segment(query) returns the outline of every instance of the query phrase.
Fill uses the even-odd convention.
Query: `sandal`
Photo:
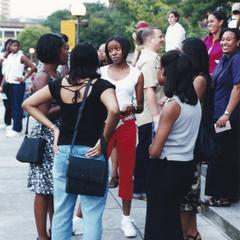
[[[202,239],[199,232],[196,232],[198,233],[194,236],[190,235],[187,235],[187,236],[186,240],[201,240]]]
[[[204,205],[215,207],[227,207],[231,205],[229,204],[231,204],[229,200],[225,200],[217,199],[213,197],[210,198],[204,201],[203,202]]]
[[[116,177],[111,177],[109,184],[109,188],[116,188],[118,185],[118,176],[114,176]]]

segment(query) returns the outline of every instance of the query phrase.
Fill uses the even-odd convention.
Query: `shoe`
[[[210,198],[203,201],[201,202],[205,205],[215,207],[227,207],[231,205],[231,202],[229,200],[225,199],[226,200],[219,199],[213,198],[215,197],[210,197]]]
[[[133,193],[133,199],[146,201],[147,200],[146,193]]]
[[[12,138],[12,137],[16,137],[21,136],[21,132],[18,132],[13,130],[9,130],[8,132],[7,130],[6,136]]]
[[[72,221],[72,234],[75,235],[82,235],[83,233],[83,222],[82,218],[75,216],[74,217]]]
[[[116,177],[111,177],[109,184],[109,188],[116,188],[117,187],[119,183],[118,182],[118,176],[114,176]]]
[[[5,124],[0,124],[0,130],[2,130],[7,129],[7,125]]]
[[[134,222],[133,219],[132,219],[128,216],[129,217],[123,216],[123,218],[121,222],[121,229],[123,232],[125,237],[129,238],[134,237],[138,236],[137,235],[137,234],[136,230],[134,226]]]

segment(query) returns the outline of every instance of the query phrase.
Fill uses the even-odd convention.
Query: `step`
[[[230,238],[228,239],[235,240],[240,240],[240,201],[236,202],[238,203],[231,204],[231,206],[227,207],[216,207],[202,206],[202,215],[204,216],[212,223],[222,232]],[[205,180],[207,168],[206,164],[202,166],[201,185],[201,199],[205,199],[207,197],[204,195],[205,187]]]

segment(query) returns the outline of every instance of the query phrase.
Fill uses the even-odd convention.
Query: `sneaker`
[[[3,130],[7,128],[7,125],[5,124],[0,124],[0,130]]]
[[[136,230],[134,226],[134,222],[133,219],[132,219],[128,216],[129,217],[123,216],[123,218],[121,222],[121,229],[123,232],[125,237],[129,238],[136,237],[137,235],[137,234]]]
[[[6,125],[6,131],[10,131],[11,130],[13,126],[11,125]]]
[[[21,132],[18,132],[13,130],[9,130],[8,132],[7,130],[6,136],[12,138],[13,137],[17,137],[21,135]]]
[[[72,221],[72,234],[75,235],[82,235],[83,233],[83,222],[82,218],[75,216],[74,217]]]

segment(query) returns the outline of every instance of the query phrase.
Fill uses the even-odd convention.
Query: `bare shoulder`
[[[38,72],[33,82],[34,87],[34,91],[37,91],[42,88],[48,84],[49,75],[45,72],[43,71],[39,71],[41,72]]]
[[[168,119],[166,120],[171,120],[175,121],[179,116],[181,112],[181,106],[176,102],[178,101],[172,100],[168,102],[167,102],[164,107],[162,111],[162,117]]]
[[[199,75],[194,78],[194,82],[204,83],[204,85],[207,81],[206,77],[203,76],[203,75]]]

